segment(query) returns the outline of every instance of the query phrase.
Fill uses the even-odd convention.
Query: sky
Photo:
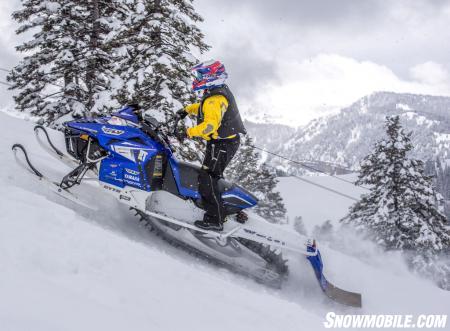
[[[208,0],[194,0],[194,6],[204,19],[200,26],[211,49],[201,59],[219,59],[224,63],[229,74],[229,84],[237,99],[240,108],[246,118],[277,122],[296,126],[303,125],[314,118],[332,113],[375,91],[388,91],[438,95],[450,95],[450,5],[450,1],[436,0],[431,1],[423,0],[314,0],[229,0],[220,2]],[[0,68],[11,68],[20,60],[13,47],[21,40],[14,35],[15,25],[11,22],[10,13],[21,4],[19,0],[0,0]],[[4,86],[0,84],[0,97],[3,105],[11,97]],[[5,75],[0,69],[0,82],[5,80]]]
[[[438,95],[450,95],[450,28],[450,1],[395,0],[391,1],[376,0],[315,0],[267,0],[241,1],[235,0],[221,1],[219,7],[216,1],[198,0],[193,3],[205,20],[201,25],[207,41],[213,48],[203,57],[222,59],[230,76],[230,85],[247,116],[263,118],[293,125],[301,125],[316,117],[332,113],[375,91],[388,91]]]

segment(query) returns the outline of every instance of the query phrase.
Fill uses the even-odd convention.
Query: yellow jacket
[[[218,138],[218,130],[220,126],[223,116],[226,111],[228,107],[228,102],[226,98],[222,95],[214,95],[209,97],[204,101],[202,110],[204,119],[202,123],[198,123],[198,125],[194,127],[187,129],[187,134],[190,138],[195,137],[200,137],[206,140],[210,140],[211,138],[216,139]],[[188,114],[197,116],[199,111],[200,103],[195,103],[189,105],[185,107],[185,110]]]

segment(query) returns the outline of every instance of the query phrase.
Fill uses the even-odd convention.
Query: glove
[[[183,109],[184,108],[180,109],[176,112],[176,116],[177,116],[181,119],[183,119],[189,114]]]

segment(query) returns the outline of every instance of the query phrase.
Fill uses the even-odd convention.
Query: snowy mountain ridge
[[[296,130],[284,128],[285,135],[278,140],[271,140],[270,144],[266,143],[273,150],[285,156],[298,160],[310,160],[330,162],[340,164],[356,170],[359,166],[359,161],[369,153],[375,142],[385,135],[383,127],[386,116],[399,115],[402,123],[406,130],[413,132],[412,140],[415,147],[413,156],[425,161],[438,158],[442,161],[450,159],[450,97],[434,96],[387,92],[377,92],[360,99],[348,107],[344,108],[337,114],[319,118]],[[269,158],[272,164],[287,171],[297,172],[299,170],[287,163],[274,158]],[[250,133],[258,138],[267,135],[267,127],[256,125],[249,126]],[[274,127],[273,131],[279,131],[278,127]],[[270,139],[275,138],[271,133]]]

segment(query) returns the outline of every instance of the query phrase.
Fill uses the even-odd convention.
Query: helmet
[[[226,72],[223,64],[219,61],[211,60],[198,64],[191,69],[193,77],[192,88],[194,91],[198,91],[203,90],[210,88],[224,85],[225,81],[228,76]]]

